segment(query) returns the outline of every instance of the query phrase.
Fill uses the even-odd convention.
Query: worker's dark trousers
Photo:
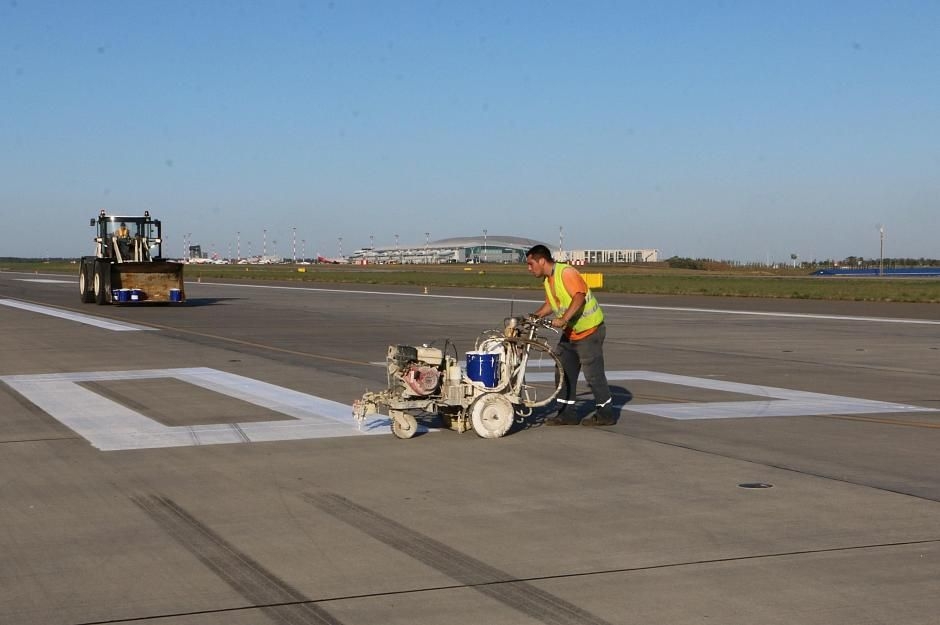
[[[571,341],[567,336],[562,336],[555,350],[563,369],[565,381],[558,397],[559,403],[574,405],[577,393],[577,381],[582,368],[586,380],[595,398],[595,402],[598,406],[609,405],[611,395],[604,367],[603,346],[606,335],[606,326],[602,323],[593,334],[578,341]]]

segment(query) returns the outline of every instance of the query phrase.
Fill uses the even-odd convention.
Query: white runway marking
[[[350,406],[245,377],[208,368],[154,369],[153,370],[2,376],[1,380],[102,451],[291,440],[390,433],[388,418],[380,416],[365,423],[360,432]],[[78,384],[82,382],[149,379],[173,378],[292,417],[288,420],[185,426],[167,426]]]
[[[643,309],[664,311],[705,313],[710,314],[744,315],[748,316],[771,317],[836,321],[870,322],[923,325],[940,325],[940,321],[934,320],[857,316],[802,313],[794,313],[755,311],[747,311],[701,308],[692,308],[614,304],[604,303],[603,308]]]
[[[154,330],[152,328],[119,321],[109,320],[59,309],[22,302],[16,300],[0,299],[0,305],[11,307],[60,318],[114,331],[135,331]]]
[[[761,399],[751,401],[699,402],[623,405],[620,410],[641,413],[681,420],[799,416],[929,412],[938,410],[924,407],[757,385],[649,371],[607,371],[609,382],[641,380],[755,396]],[[553,381],[553,374],[537,373],[526,377],[532,381]]]
[[[73,284],[76,282],[73,280],[43,279],[27,279],[19,278],[15,280],[21,281],[37,283],[52,284]]]
[[[389,419],[377,416],[359,427],[352,415],[351,406],[249,378],[208,368],[155,369],[153,370],[0,376],[0,380],[103,451],[341,437],[389,433]],[[607,373],[610,381],[641,380],[755,396],[757,400],[624,405],[621,410],[680,420],[923,412],[937,412],[931,408],[649,371],[612,371]],[[82,382],[149,379],[173,378],[292,417],[288,420],[184,426],[167,426],[78,384]],[[550,381],[552,373],[536,373],[527,376],[530,381]]]
[[[711,314],[737,315],[780,318],[804,319],[830,321],[843,321],[923,325],[940,325],[940,320],[913,319],[901,318],[819,314],[732,310],[705,308],[618,304],[602,302],[602,309],[629,309]],[[538,306],[544,300],[449,295],[371,291],[365,291],[288,286],[202,282],[201,285],[237,287],[261,289],[282,289],[329,293],[337,293],[349,296],[358,295],[374,295],[404,297],[431,298],[478,301],[511,302]]]
[[[602,301],[602,308],[619,309],[629,309],[709,314],[739,315],[776,318],[785,318],[830,321],[842,321],[920,325],[940,325],[940,320],[821,314],[734,310],[711,308],[617,304]],[[404,297],[417,297],[480,301],[511,302],[538,305],[542,303],[542,299],[523,299],[412,293],[406,293],[375,291],[362,291],[308,287],[200,282],[201,285],[266,289],[283,289],[351,295],[374,295]]]

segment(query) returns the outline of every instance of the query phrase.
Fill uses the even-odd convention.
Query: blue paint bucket
[[[174,288],[169,290],[169,296],[170,302],[181,302],[181,294],[180,289]]]
[[[117,302],[122,303],[129,302],[131,297],[131,289],[120,289],[116,291],[117,295]]]
[[[499,354],[494,353],[474,352],[466,352],[466,365],[467,375],[470,380],[482,383],[484,387],[491,388],[497,386],[499,379],[499,365],[500,361]]]

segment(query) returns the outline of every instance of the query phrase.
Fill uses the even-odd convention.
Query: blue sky
[[[147,209],[164,221],[169,255],[181,255],[184,235],[226,256],[240,232],[242,254],[259,253],[265,229],[269,251],[289,256],[293,229],[308,254],[335,255],[365,246],[412,242],[478,234],[525,236],[556,244],[563,226],[566,248],[658,247],[664,255],[762,261],[879,256],[879,224],[886,226],[886,256],[940,257],[940,2],[542,2],[96,1],[0,0],[0,205],[5,220],[0,235],[0,256],[75,255],[91,253],[89,220],[101,209],[130,215]]]

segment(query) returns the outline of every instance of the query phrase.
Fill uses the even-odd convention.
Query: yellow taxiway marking
[[[929,423],[917,421],[909,421],[874,417],[870,417],[843,415],[818,415],[827,418],[855,421],[862,421],[880,424],[893,425],[931,429],[940,429],[940,423]]]
[[[245,340],[221,336],[208,333],[168,326],[163,325],[150,322],[142,322],[142,325],[147,325],[158,329],[184,333],[202,337],[214,339],[250,347],[316,359],[347,364],[371,366],[369,362],[334,357],[272,346]]]
[[[157,329],[184,333],[206,338],[210,338],[246,346],[299,356],[347,364],[370,366],[368,362],[328,356],[277,347],[268,345],[191,330],[144,321],[135,321],[132,325],[144,326]],[[82,309],[58,306],[26,300],[18,300],[41,306],[59,309],[64,311],[77,312]],[[126,324],[130,323],[110,316],[102,315],[93,315],[110,322]]]

